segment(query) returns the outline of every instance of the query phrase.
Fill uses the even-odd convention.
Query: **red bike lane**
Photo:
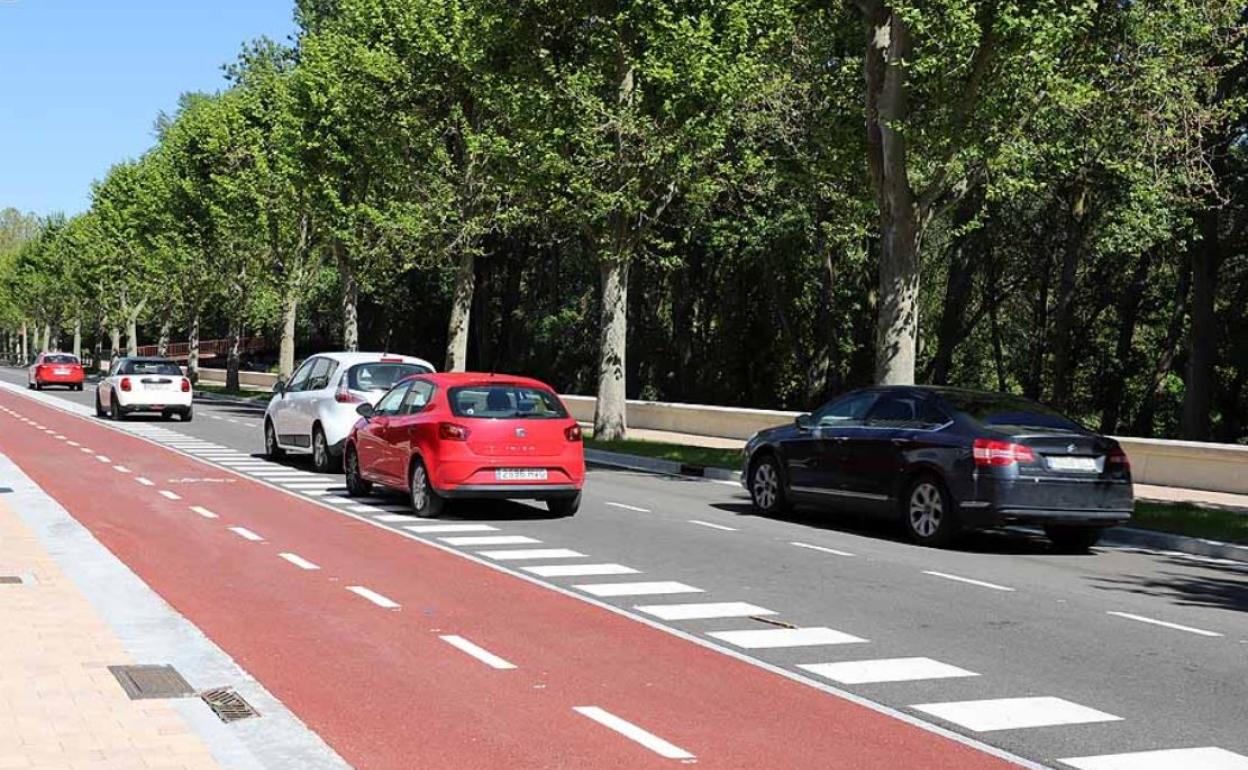
[[[1004,759],[620,615],[436,548],[102,425],[2,391],[0,403],[95,451],[90,454],[0,412],[0,449],[182,615],[195,624],[353,765],[362,768],[634,768],[680,765],[576,712],[574,707],[597,706],[694,755],[699,766],[733,768],[1012,768]],[[494,669],[440,639],[456,634],[515,665],[514,669]],[[347,588],[360,585],[400,604],[399,609],[384,609]],[[320,569],[302,569],[278,556],[293,553]],[[229,528],[242,527],[264,539],[250,541]],[[217,518],[196,514],[191,506],[207,507]],[[173,479],[233,479],[175,484]]]

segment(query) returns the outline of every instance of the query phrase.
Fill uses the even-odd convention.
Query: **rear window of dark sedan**
[[[941,397],[956,410],[969,416],[985,426],[1012,426],[1077,431],[1083,431],[1082,427],[1059,412],[1022,397],[1004,394],[974,393],[941,393]]]
[[[484,418],[522,418],[547,419],[564,418],[568,416],[558,399],[553,393],[545,389],[525,386],[499,384],[456,387],[449,390],[449,399],[452,411],[456,416]]]

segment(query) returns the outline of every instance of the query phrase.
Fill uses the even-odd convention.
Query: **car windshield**
[[[940,394],[951,406],[986,426],[1011,426],[1083,432],[1082,427],[1057,411],[1025,398],[1006,394],[945,392]]]
[[[366,392],[373,391],[387,391],[397,383],[408,376],[430,372],[429,368],[418,364],[410,363],[379,363],[358,364],[349,369],[347,375],[347,387],[351,390]]]
[[[544,419],[567,418],[567,413],[552,391],[541,388],[516,385],[499,384],[466,386],[449,389],[449,399],[453,414],[462,417],[493,418],[523,418]]]
[[[78,359],[71,355],[64,354],[62,355],[51,355],[45,356],[44,363],[49,364],[78,364]]]
[[[127,362],[123,365],[120,373],[128,375],[153,375],[182,376],[182,371],[175,363],[164,361],[132,361]]]

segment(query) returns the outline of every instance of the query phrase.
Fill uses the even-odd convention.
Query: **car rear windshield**
[[[120,373],[130,375],[155,375],[182,376],[182,371],[177,364],[165,361],[128,361],[123,366]]]
[[[427,373],[431,370],[418,364],[408,363],[378,363],[357,364],[347,371],[347,387],[351,390],[366,392],[373,391],[387,391],[398,382],[411,375]]]
[[[44,364],[78,364],[78,359],[72,355],[65,354],[61,355],[49,355],[44,357]]]
[[[1082,431],[1083,427],[1056,411],[1026,398],[1004,394],[976,393],[945,393],[940,394],[952,407],[986,426],[1012,426],[1070,431]]]
[[[557,397],[551,391],[541,388],[517,385],[493,384],[455,387],[449,390],[449,400],[453,414],[462,417],[491,418],[523,418],[544,419],[567,418],[567,414]]]

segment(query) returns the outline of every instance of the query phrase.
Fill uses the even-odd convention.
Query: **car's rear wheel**
[[[445,510],[446,500],[437,493],[431,485],[427,471],[422,461],[418,459],[412,465],[409,480],[409,488],[411,505],[416,515],[423,517],[437,517]]]
[[[313,466],[314,470],[320,473],[330,473],[336,471],[333,467],[333,456],[322,428],[318,425],[314,429],[311,437]]]
[[[573,496],[567,497],[551,498],[546,501],[546,505],[549,512],[555,516],[564,517],[569,517],[574,515],[578,512],[582,495],[579,491]]]
[[[371,494],[373,485],[362,476],[357,453],[353,445],[348,445],[344,453],[344,461],[347,491],[351,497],[362,497]]]
[[[1056,550],[1067,553],[1085,553],[1098,542],[1103,532],[1103,528],[1088,526],[1072,526],[1052,525],[1045,527],[1046,534]]]
[[[270,459],[277,459],[284,456],[285,452],[280,446],[277,440],[277,435],[271,420],[266,420],[264,426],[265,452],[266,456]]]
[[[749,488],[752,504],[757,511],[764,514],[771,514],[783,511],[787,508],[787,497],[778,461],[774,455],[767,454],[755,461],[750,471]]]
[[[191,422],[193,419],[193,408],[189,408],[180,414],[180,418],[181,422]]]
[[[110,394],[110,415],[112,420],[116,421],[120,421],[124,418],[115,392]]]
[[[920,475],[912,481],[903,500],[903,522],[907,535],[916,543],[927,546],[942,547],[952,542],[958,530],[951,500],[942,483],[932,475]]]

